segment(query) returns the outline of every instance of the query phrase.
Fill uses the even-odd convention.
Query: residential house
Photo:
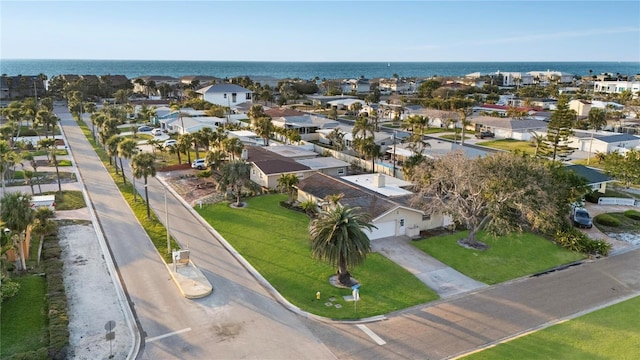
[[[46,93],[45,84],[46,84],[46,80],[36,75],[34,76],[26,76],[22,75],[14,76],[1,75],[0,78],[0,100],[8,100],[35,96],[39,98],[43,97]]]
[[[380,79],[379,84],[379,88],[381,92],[383,91],[399,93],[399,94],[408,93],[412,93],[416,91],[415,83],[403,78],[389,78],[387,79]]]
[[[510,139],[529,141],[531,138],[533,133],[542,132],[546,132],[547,128],[547,124],[545,121],[525,119],[503,118],[484,116],[480,116],[478,117],[470,118],[466,119],[471,122],[475,127],[477,131],[489,130],[493,132],[496,137]]]
[[[540,83],[542,84],[555,82],[560,83],[572,83],[574,80],[574,76],[573,74],[556,71],[547,70],[545,71],[531,71],[526,73],[534,77],[536,83]]]
[[[347,94],[350,93],[359,93],[357,94],[369,93],[371,89],[371,85],[368,79],[362,78],[357,79],[353,79],[345,80],[341,81],[340,86],[342,92]]]
[[[299,163],[305,166],[307,166],[311,169],[324,174],[331,176],[343,176],[347,175],[350,165],[350,164],[344,161],[329,156],[319,157],[318,156],[314,158],[301,159],[295,160]],[[270,150],[272,147],[267,148]]]
[[[613,151],[617,151],[624,153],[630,149],[634,149],[640,147],[640,136],[623,133],[615,133],[600,131],[601,132],[585,131],[581,131],[575,130],[570,145],[581,151],[586,151],[593,154],[598,152],[600,153],[607,154]]]
[[[367,104],[363,101],[358,99],[353,99],[349,98],[347,99],[340,99],[329,101],[327,104],[339,110],[345,110],[343,109],[349,110],[354,103],[360,103],[363,107]]]
[[[405,107],[405,118],[412,115],[418,115],[427,117],[429,120],[428,127],[438,127],[442,128],[447,127],[451,123],[450,119],[454,119],[457,123],[459,119],[459,114],[454,111],[436,110],[438,109],[425,108],[419,105],[411,105]]]
[[[213,76],[195,75],[189,76],[184,76],[179,79],[182,84],[187,85],[196,85],[196,87],[205,85],[214,84],[222,81],[221,79]]]
[[[583,178],[587,181],[587,185],[594,191],[597,191],[601,193],[605,193],[607,183],[614,182],[615,180],[598,170],[593,168],[582,165],[567,165],[566,169],[573,172],[577,175]]]
[[[428,214],[411,206],[411,201],[414,195],[411,191],[405,189],[410,183],[382,174],[369,174],[341,177],[334,177],[321,173],[315,173],[301,180],[297,186],[298,190],[298,201],[312,200],[321,207],[331,206],[326,197],[337,195],[342,195],[339,204],[343,206],[357,207],[371,217],[371,222],[376,228],[366,232],[370,240],[374,240],[388,237],[404,236],[417,237],[422,230],[440,228],[449,224],[450,219],[441,214]]]
[[[594,84],[593,91],[597,93],[611,93],[609,94],[617,93],[621,93],[625,91],[629,91],[633,94],[636,99],[640,90],[640,81],[623,81],[613,80],[611,81],[595,81]]]
[[[216,84],[214,85],[210,85],[197,90],[195,91],[201,95],[202,99],[214,104],[231,108],[231,109],[235,108],[238,104],[245,103],[252,103],[253,92],[241,86],[234,84]]]
[[[318,141],[321,136],[317,131],[320,130],[330,130],[341,124],[337,121],[320,116],[307,114],[297,116],[284,116],[276,118],[272,118],[272,122],[274,126],[286,129],[294,129],[298,131],[303,141]]]
[[[151,75],[149,76],[142,76],[132,79],[131,82],[134,86],[133,91],[139,93],[151,95],[159,95],[158,89],[164,84],[166,84],[172,88],[174,88],[181,83],[179,79],[174,77],[161,75]],[[142,82],[136,80],[142,80]]]
[[[578,117],[584,117],[588,116],[592,106],[591,102],[587,100],[577,99],[569,101],[569,107],[570,109],[575,111]]]
[[[250,180],[265,189],[276,189],[278,186],[278,179],[283,174],[295,174],[299,179],[303,179],[316,171],[309,167],[289,158],[268,150],[260,146],[246,146],[243,152],[242,158],[251,164],[250,176]]]
[[[385,132],[374,132],[374,142],[379,145],[380,145],[383,151],[389,146],[393,143],[393,134],[389,134]],[[349,148],[352,148],[354,138],[352,133],[354,127],[345,125],[339,125],[334,127],[340,129],[340,131],[344,133],[343,142],[344,145]],[[319,129],[315,131],[319,136],[318,141],[324,144],[331,145],[331,141],[328,136],[335,128],[327,128],[325,129]],[[367,136],[372,136],[368,132]],[[358,136],[362,136],[361,134]]]

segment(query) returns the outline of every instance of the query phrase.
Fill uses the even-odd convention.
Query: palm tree
[[[118,146],[120,142],[124,139],[117,135],[114,135],[109,138],[108,139],[106,143],[107,148],[107,152],[110,158],[110,164],[112,163],[111,160],[112,156],[114,160],[113,163],[117,175],[119,173],[118,166],[117,157],[118,159]]]
[[[214,170],[218,170],[219,169],[221,164],[225,158],[225,155],[222,150],[216,149],[215,150],[209,151],[207,153],[205,160],[209,166],[212,171]]]
[[[190,152],[193,136],[193,134],[185,133],[184,133],[178,136],[177,149],[185,153],[187,156],[187,162],[191,164],[191,157]]]
[[[178,113],[179,119],[181,123],[181,133],[184,134],[185,132],[185,130],[183,118],[181,108],[182,110],[182,104],[177,102],[175,103],[170,104],[170,107],[172,111],[177,111]]]
[[[221,170],[222,174],[218,184],[220,189],[226,189],[230,186],[232,192],[236,197],[236,206],[240,206],[240,199],[243,186],[248,186],[251,184],[250,175],[250,165],[242,160],[234,160],[224,165]]]
[[[48,158],[50,154],[50,161],[52,161],[56,169],[56,173],[58,186],[58,192],[62,195],[61,183],[58,163],[57,160],[57,149],[55,145],[55,138],[46,138],[38,141],[38,145],[46,150]]]
[[[24,251],[24,236],[28,227],[33,221],[34,217],[34,213],[31,207],[31,196],[27,194],[19,192],[5,194],[0,201],[0,215],[6,228],[10,229],[14,248],[17,249],[20,259],[17,268],[20,270],[26,270],[26,263]]]
[[[283,191],[287,192],[289,196],[289,204],[293,203],[296,190],[295,186],[299,183],[299,177],[294,174],[282,174],[278,179],[278,187]]]
[[[272,122],[271,116],[261,116],[252,121],[252,126],[254,130],[257,135],[264,139],[265,146],[269,146],[269,142],[271,135],[273,132],[275,127]]]
[[[533,156],[534,158],[538,158],[540,150],[545,146],[545,139],[546,139],[545,135],[540,133],[532,132],[532,137],[531,135],[530,141],[535,148],[534,154]]]
[[[327,135],[327,139],[331,141],[331,145],[333,146],[335,150],[340,151],[344,149],[344,143],[343,141],[345,134],[341,129],[336,127]]]
[[[232,138],[227,138],[222,141],[222,148],[227,154],[231,156],[232,159],[236,159],[236,157],[241,155],[244,148],[244,146],[239,138],[234,137]]]
[[[156,175],[155,161],[155,157],[153,154],[146,152],[142,152],[135,155],[131,158],[131,164],[133,176],[138,179],[144,177],[145,198],[147,210],[147,217],[150,218],[150,211],[148,193],[148,177]]]
[[[124,139],[118,143],[117,148],[117,153],[120,159],[120,167],[122,170],[123,184],[127,185],[126,184],[126,179],[124,171],[124,168],[122,164],[122,158],[129,159],[137,153],[137,144],[135,140],[131,139]]]
[[[45,236],[55,232],[57,229],[57,223],[51,220],[54,216],[53,211],[47,207],[39,207],[35,212],[34,217],[34,221],[31,227],[32,233],[39,235],[40,238],[38,246],[37,260],[37,264],[39,264],[40,260]]]
[[[345,207],[338,205],[320,213],[319,217],[312,221],[310,226],[311,246],[311,255],[316,259],[324,261],[338,268],[337,274],[339,283],[346,286],[352,286],[351,276],[347,268],[356,266],[364,262],[368,253],[371,252],[370,241],[363,229],[370,230],[377,227],[370,223],[370,216],[356,208]]]
[[[5,140],[0,140],[0,170],[2,185],[1,183],[2,189],[2,194],[6,194],[6,190],[5,177],[7,172],[12,165],[13,167],[13,149],[9,145],[9,143]]]
[[[373,124],[369,122],[367,117],[359,116],[356,120],[353,127],[352,131],[352,135],[354,139],[358,137],[359,133],[361,136],[359,137],[366,138],[368,132],[374,137],[374,129]]]

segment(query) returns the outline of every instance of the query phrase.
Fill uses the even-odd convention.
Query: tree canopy
[[[463,152],[454,152],[436,160],[422,162],[415,170],[413,178],[418,193],[413,202],[429,213],[438,212],[451,216],[456,223],[469,230],[467,238],[461,240],[461,245],[482,249],[487,246],[475,240],[477,232],[484,229],[493,234],[500,234],[527,229],[536,231],[549,232],[558,226],[557,217],[567,210],[565,206],[576,195],[568,190],[575,182],[563,183],[560,179],[564,168],[555,168],[553,163],[507,153],[498,153],[481,158],[473,159],[466,158]]]

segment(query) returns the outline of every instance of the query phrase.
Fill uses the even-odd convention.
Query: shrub
[[[585,200],[591,203],[598,203],[598,199],[604,195],[600,192],[594,191],[591,192],[585,195]]]
[[[9,278],[2,278],[2,283],[0,289],[0,303],[4,301],[6,299],[13,297],[19,291],[20,285],[19,283],[13,281]]]
[[[199,178],[204,178],[211,177],[212,174],[211,170],[206,170],[198,173],[197,176]]]
[[[620,221],[617,219],[607,214],[598,214],[594,219],[597,223],[605,226],[616,227],[620,226]]]
[[[640,220],[640,211],[634,210],[628,210],[624,212],[624,216],[625,216],[634,220]]]
[[[600,255],[607,256],[611,249],[611,245],[603,240],[595,240],[591,239],[584,233],[572,227],[571,227],[561,231],[557,232],[553,240],[559,245],[566,249],[592,255]]]

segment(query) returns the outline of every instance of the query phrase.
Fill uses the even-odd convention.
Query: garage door
[[[370,240],[379,239],[381,238],[395,236],[395,221],[389,221],[391,222],[375,223],[374,224],[378,229],[373,229],[370,233],[365,230],[368,234]]]

